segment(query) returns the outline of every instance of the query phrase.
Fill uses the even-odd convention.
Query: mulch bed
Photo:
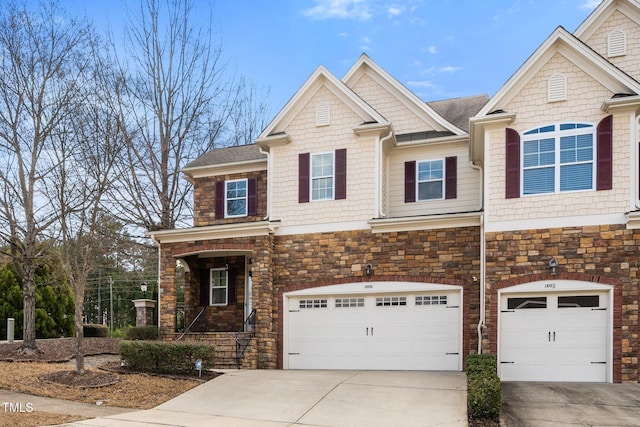
[[[86,371],[81,374],[75,371],[70,371],[58,371],[37,377],[42,381],[65,385],[68,387],[91,388],[103,387],[116,384],[119,380],[118,376],[105,372]]]

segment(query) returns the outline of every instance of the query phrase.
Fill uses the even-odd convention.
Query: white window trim
[[[225,185],[224,192],[225,190],[224,199],[225,218],[231,218],[246,217],[248,214],[248,181],[245,177],[245,179],[225,180]],[[228,199],[227,197],[228,183],[234,183],[237,182],[245,182],[245,198],[236,198]],[[244,199],[245,203],[245,208],[243,214],[236,215],[232,215],[228,214],[228,200],[241,200]]]
[[[310,154],[309,167],[309,200],[313,202],[335,200],[335,187],[336,183],[335,176],[336,170],[335,155],[335,151],[324,152],[314,153]],[[313,160],[314,156],[321,156],[331,154],[333,168],[332,169],[333,173],[331,175],[313,176]],[[313,185],[314,179],[324,179],[327,178],[332,178],[332,196],[324,198],[314,198],[313,191]]]
[[[416,169],[415,198],[416,202],[429,202],[445,200],[446,188],[446,162],[444,158],[436,158],[434,159],[427,159],[416,161]],[[443,175],[441,179],[437,180],[419,180],[419,167],[421,163],[432,162],[436,162],[439,161],[442,163],[442,167]],[[442,195],[440,198],[420,199],[419,184],[425,182],[436,182],[441,180],[442,186]]]
[[[209,272],[209,306],[227,306],[229,298],[229,287],[228,272],[227,268],[224,267],[220,268],[211,268]],[[223,286],[213,286],[213,282],[212,277],[214,271],[224,271],[225,285]],[[225,303],[213,303],[213,289],[225,289]]]
[[[550,123],[527,129],[521,133],[520,152],[520,193],[522,197],[531,197],[556,194],[564,194],[595,191],[596,186],[597,172],[596,168],[597,164],[597,147],[596,143],[597,139],[597,127],[593,123],[581,121],[562,121],[564,122]],[[560,130],[560,125],[565,124],[587,124],[591,126],[590,132],[585,132],[580,134],[592,133],[592,158],[591,162],[592,168],[592,179],[591,188],[578,190],[560,190],[560,173],[561,169],[560,156],[560,137],[567,135],[575,135],[579,129],[572,129]],[[538,168],[554,167],[554,191],[552,192],[529,194],[524,194],[524,173],[525,169],[524,164],[524,144],[529,141],[542,139],[553,138],[555,142],[554,151],[554,164],[549,166],[537,167]],[[555,128],[554,132],[547,132],[529,135],[526,135],[526,132],[554,124]],[[577,162],[572,164],[582,164],[590,162]],[[588,128],[582,128],[583,131]],[[531,170],[536,168],[527,168]]]

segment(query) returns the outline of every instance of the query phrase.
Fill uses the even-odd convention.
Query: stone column
[[[156,301],[148,299],[137,299],[132,301],[136,308],[136,326],[154,326],[153,311],[156,305]]]

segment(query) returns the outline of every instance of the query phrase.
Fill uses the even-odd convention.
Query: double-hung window
[[[438,160],[421,161],[417,163],[417,189],[418,201],[429,200],[438,200],[444,198],[444,160],[440,159]]]
[[[322,200],[330,200],[334,198],[334,152],[329,152],[327,153],[311,154],[311,200],[315,201]]]
[[[522,195],[529,195],[588,190],[594,189],[595,166],[594,155],[595,128],[592,124],[584,123],[560,123],[541,127],[524,132],[522,139]]]
[[[210,271],[210,305],[228,305],[228,273],[226,268],[212,268]]]
[[[239,180],[230,180],[225,182],[225,217],[238,217],[247,215],[247,179],[241,179]]]

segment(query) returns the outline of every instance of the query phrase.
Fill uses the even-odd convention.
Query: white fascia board
[[[383,117],[323,66],[319,66],[316,70],[259,136],[258,141],[266,138],[273,133],[276,128],[284,129],[296,115],[292,114],[300,105],[304,105],[309,98],[317,91],[313,88],[319,88],[323,85],[348,106],[364,121],[374,121],[380,123],[387,123],[387,120]]]
[[[370,230],[370,228],[366,221],[351,221],[349,222],[338,222],[292,226],[281,226],[276,229],[274,234],[278,236],[289,235],[296,235],[320,233],[327,233],[345,231]]]
[[[470,118],[469,149],[469,158],[474,165],[484,165],[484,140],[485,130],[493,126],[505,126],[511,124],[516,118],[516,113],[498,113],[479,117],[474,117]]]
[[[324,286],[289,292],[284,294],[285,298],[290,297],[313,296],[346,295],[352,294],[391,293],[421,292],[436,291],[447,291],[462,292],[461,286],[432,283],[392,281],[365,281],[359,282]]]
[[[627,229],[640,229],[640,212],[638,211],[633,211],[635,212],[630,212],[626,214],[626,223]]]
[[[354,65],[345,75],[342,80],[344,84],[350,87],[354,82],[352,81],[364,67],[365,65],[375,72],[368,75],[372,78],[379,84],[390,92],[395,93],[397,98],[402,101],[404,97],[403,105],[419,117],[436,129],[446,130],[460,136],[467,133],[445,119],[421,99],[373,61],[366,54],[362,54],[359,60]]]
[[[472,213],[452,214],[399,218],[373,219],[368,221],[373,233],[382,233],[440,229],[466,227],[479,227],[481,224],[481,212],[470,212]]]
[[[537,73],[556,52],[560,52],[571,61],[591,75],[606,87],[617,93],[622,85],[635,93],[640,93],[640,84],[632,78],[614,66],[608,61],[570,34],[563,27],[558,27],[545,41],[509,79],[502,87],[476,115],[475,117],[485,116],[502,105],[507,104],[512,97],[521,90],[524,85]]]
[[[636,0],[627,0],[623,1],[615,0],[603,0],[579,26],[574,32],[575,36],[581,39],[587,39],[592,36],[613,13],[618,10],[630,19],[640,25],[640,3]]]
[[[272,148],[282,146],[289,144],[292,140],[291,136],[285,133],[277,133],[279,134],[270,135],[265,137],[261,137],[256,140],[256,144],[259,148],[263,150],[268,151]]]
[[[227,224],[199,227],[184,229],[165,230],[150,232],[146,235],[162,244],[167,243],[189,242],[197,240],[210,240],[258,236],[265,236],[270,234],[274,229],[273,225],[267,221],[254,222]]]
[[[635,95],[626,97],[614,98],[608,99],[604,101],[601,107],[602,111],[609,113],[617,112],[621,111],[630,110],[637,111],[640,106],[640,95]]]
[[[238,173],[252,172],[257,171],[262,171],[267,169],[267,159],[256,159],[254,160],[244,161],[220,164],[186,168],[182,169],[183,173],[192,179]]]
[[[415,147],[436,145],[443,144],[448,144],[452,143],[465,142],[465,143],[469,141],[468,135],[457,135],[435,138],[422,139],[403,142],[396,142],[395,145],[396,148],[410,148]]]

